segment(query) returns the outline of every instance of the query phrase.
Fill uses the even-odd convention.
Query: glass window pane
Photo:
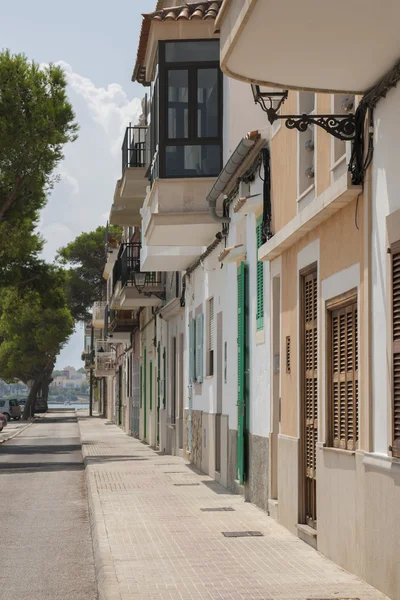
[[[165,58],[166,62],[196,62],[219,61],[219,40],[209,40],[205,41],[193,40],[194,41],[174,42],[167,42],[165,45]]]
[[[188,138],[188,120],[189,116],[188,101],[188,70],[168,70],[168,138]]]
[[[219,132],[218,111],[218,69],[199,69],[197,83],[197,115],[198,137],[217,137]]]
[[[221,166],[220,163],[220,145],[187,145],[185,146],[166,146],[166,177],[190,177],[215,176],[219,174]]]

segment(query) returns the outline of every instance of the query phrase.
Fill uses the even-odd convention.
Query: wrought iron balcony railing
[[[164,299],[164,291],[161,291],[162,284],[161,273],[153,272],[142,272],[140,269],[140,242],[129,242],[131,243],[122,244],[120,248],[119,256],[114,266],[113,275],[113,294],[119,281],[122,289],[126,286],[135,287],[138,292],[148,296],[155,295]]]
[[[138,311],[130,310],[109,310],[109,324],[108,328],[110,333],[131,331],[139,325]]]
[[[127,126],[122,146],[122,174],[127,167],[145,168],[146,164],[147,149],[148,137],[146,136],[148,128],[147,126]]]

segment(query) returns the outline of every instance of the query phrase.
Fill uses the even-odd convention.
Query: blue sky
[[[112,2],[85,0],[72,0],[62,5],[51,0],[22,1],[11,4],[1,0],[0,43],[2,48],[9,48],[13,53],[22,52],[39,63],[61,62],[68,74],[69,94],[80,126],[79,141],[66,147],[64,160],[59,171],[61,181],[52,192],[47,205],[42,213],[39,228],[46,241],[44,254],[48,261],[52,261],[58,248],[73,239],[83,231],[89,231],[106,222],[111,204],[116,181],[120,175],[120,147],[125,126],[136,121],[140,110],[140,99],[146,90],[130,80],[135,61],[142,13],[153,11],[157,0],[119,0]],[[57,368],[67,365],[82,367],[80,357],[83,347],[83,331],[79,328],[59,356]]]

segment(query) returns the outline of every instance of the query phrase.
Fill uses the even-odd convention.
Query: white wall
[[[263,262],[264,274],[264,330],[257,331],[256,325],[257,277],[256,219],[254,214],[246,216],[247,261],[249,265],[250,307],[250,395],[251,399],[250,406],[250,432],[256,435],[268,437],[270,430],[270,323],[269,319],[270,313],[269,305],[270,301],[269,285],[270,286],[269,262]]]
[[[390,90],[385,99],[380,100],[374,112],[375,127],[374,154],[372,166],[372,309],[373,316],[372,329],[373,407],[373,438],[374,452],[387,454],[388,446],[391,442],[388,435],[388,424],[390,401],[390,391],[388,387],[388,374],[392,368],[387,359],[387,335],[386,331],[387,295],[391,291],[387,289],[386,280],[387,242],[386,217],[400,208],[400,180],[399,157],[400,123],[400,88]]]
[[[207,320],[206,304],[208,298],[214,297],[215,329],[217,321],[217,314],[223,310],[222,361],[224,361],[224,346],[227,341],[227,382],[223,381],[222,413],[229,416],[229,429],[237,428],[237,268],[236,263],[220,265],[217,258],[224,247],[221,243],[217,248],[191,275],[187,282],[185,320],[186,342],[188,348],[189,315],[195,317],[195,311],[201,304],[204,317],[205,330],[204,343],[204,382],[200,385],[195,385],[193,389],[193,409],[214,413],[217,409],[217,363],[218,354],[215,348],[214,369],[214,376],[206,378]],[[270,428],[270,385],[269,270],[269,263],[264,263],[264,332],[256,332],[256,272],[257,268],[256,223],[255,214],[244,216],[233,216],[226,242],[227,247],[243,242],[244,231],[249,271],[250,322],[249,342],[250,346],[250,433],[268,437]],[[263,135],[267,137],[268,122],[265,114],[254,104],[250,85],[224,77],[224,164],[227,161],[239,142],[249,131],[257,129],[263,131]],[[251,194],[260,193],[260,213],[262,204],[262,181],[256,176],[256,181],[251,184]],[[185,355],[185,385],[188,385],[189,358],[186,350]],[[240,218],[246,221],[237,225]],[[224,364],[222,364],[222,376],[224,376]],[[187,398],[185,404],[186,408],[188,404]]]

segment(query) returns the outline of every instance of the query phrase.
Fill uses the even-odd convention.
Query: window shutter
[[[144,367],[140,366],[140,375],[139,386],[140,388],[139,392],[140,396],[140,408],[142,408],[142,402],[143,384],[143,368]]]
[[[204,317],[203,312],[197,316],[197,324],[196,339],[197,343],[196,362],[196,378],[198,383],[203,383],[203,335]]]
[[[208,323],[208,351],[214,351],[214,340],[215,336],[214,325],[214,298],[209,299]]]
[[[161,382],[161,353],[160,342],[158,342],[157,349],[157,407],[159,410],[160,406],[160,402]]]
[[[257,260],[256,284],[257,290],[256,322],[257,330],[263,329],[264,325],[264,263]],[[262,235],[263,215],[261,215],[257,218],[256,225],[256,235],[257,251],[261,247],[262,243]]]
[[[149,366],[149,380],[150,388],[149,403],[149,407],[151,411],[152,409],[152,404],[153,384],[153,365],[152,361],[150,361]]]
[[[339,448],[350,450],[356,450],[359,438],[358,415],[358,359],[357,302],[353,303],[332,312],[332,343],[331,347],[332,361],[332,430],[333,446]]]
[[[190,318],[189,329],[189,384],[192,384],[195,378],[195,320]]]
[[[164,346],[163,351],[163,408],[167,407],[166,406],[166,350]]]
[[[400,252],[392,254],[392,315],[393,337],[393,434],[392,455],[400,459]]]

